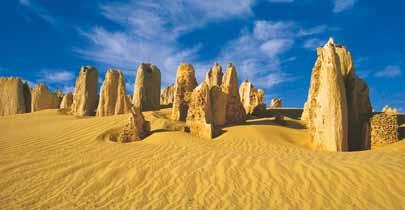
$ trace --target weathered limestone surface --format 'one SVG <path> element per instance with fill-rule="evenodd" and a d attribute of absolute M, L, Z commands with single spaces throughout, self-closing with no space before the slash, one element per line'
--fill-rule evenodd
<path fill-rule="evenodd" d="M 210 139 L 213 137 L 214 133 L 213 119 L 212 112 L 210 88 L 206 82 L 202 82 L 198 87 L 196 87 L 192 93 L 188 111 L 187 116 L 186 123 L 190 130 L 190 134 L 203 138 Z"/>
<path fill-rule="evenodd" d="M 166 87 L 161 90 L 160 100 L 160 104 L 165 105 L 172 104 L 174 99 L 174 94 L 175 86 L 176 85 L 172 84 Z"/>
<path fill-rule="evenodd" d="M 206 74 L 206 78 L 205 80 L 210 87 L 213 86 L 218 85 L 216 86 L 221 86 L 222 82 L 222 80 L 223 74 L 221 65 L 217 63 L 215 63 L 214 66 L 209 69 Z"/>
<path fill-rule="evenodd" d="M 211 107 L 212 108 L 213 124 L 216 126 L 222 126 L 226 124 L 226 117 L 227 97 L 226 95 L 219 86 L 215 85 L 210 87 Z"/>
<path fill-rule="evenodd" d="M 307 100 L 302 117 L 312 132 L 314 141 L 327 150 L 336 151 L 358 150 L 369 149 L 370 145 L 370 118 L 372 110 L 371 104 L 369 98 L 369 92 L 366 83 L 355 74 L 355 70 L 351 54 L 346 48 L 341 45 L 335 44 L 331 38 L 324 47 L 318 49 L 318 58 L 312 73 L 311 85 Z"/>
<path fill-rule="evenodd" d="M 64 95 L 62 101 L 60 105 L 60 109 L 71 109 L 71 108 L 73 101 L 73 95 L 72 93 L 68 93 Z"/>
<path fill-rule="evenodd" d="M 85 66 L 81 68 L 80 73 L 76 80 L 76 84 L 75 89 L 73 96 L 72 113 L 77 116 L 88 116 L 95 115 L 98 103 L 98 95 L 97 91 L 98 85 L 98 70 L 94 67 L 89 66 Z"/>
<path fill-rule="evenodd" d="M 241 101 L 245 110 L 246 114 L 251 114 L 260 107 L 261 108 L 265 108 L 264 103 L 264 90 L 260 89 L 256 89 L 250 81 L 246 80 L 240 85 L 239 92 L 239 93 L 241 97 Z"/>
<path fill-rule="evenodd" d="M 19 78 L 11 77 L 6 78 L 2 77 L 0 79 L 0 116 L 4 116 L 9 115 L 25 113 L 27 110 L 24 95 L 25 95 L 23 82 Z"/>
<path fill-rule="evenodd" d="M 226 123 L 229 124 L 240 123 L 245 122 L 246 118 L 246 113 L 240 100 L 240 97 L 238 89 L 238 81 L 236 69 L 233 64 L 228 64 L 226 73 L 225 73 L 223 78 L 221 87 L 223 92 L 225 93 L 227 99 L 226 114 Z"/>
<path fill-rule="evenodd" d="M 109 69 L 106 73 L 104 81 L 101 88 L 100 93 L 99 103 L 97 109 L 97 116 L 108 116 L 128 113 L 131 106 L 131 104 L 126 95 L 125 80 L 122 71 L 118 70 Z"/>
<path fill-rule="evenodd" d="M 281 108 L 282 106 L 282 100 L 279 98 L 273 98 L 271 101 L 270 108 Z"/>
<path fill-rule="evenodd" d="M 47 87 L 47 86 L 41 83 L 39 84 L 38 84 L 32 89 L 31 94 L 31 111 L 34 112 L 46 109 L 55 109 L 59 108 L 59 100 L 56 94 L 51 92 Z"/>
<path fill-rule="evenodd" d="M 150 122 L 145 120 L 145 119 L 139 107 L 132 106 L 130 110 L 130 114 L 129 121 L 126 126 L 122 129 L 121 133 L 118 135 L 117 139 L 110 139 L 113 141 L 123 142 L 123 143 L 135 141 L 139 141 L 146 137 L 150 134 Z"/>
<path fill-rule="evenodd" d="M 346 96 L 345 86 L 341 70 L 339 57 L 336 51 L 336 46 L 333 42 L 333 40 L 329 40 L 327 44 L 322 48 L 317 49 L 318 58 L 313 69 L 307 103 L 306 101 L 302 118 L 306 122 L 313 140 L 321 149 L 332 151 L 348 151 L 348 108 Z"/>
<path fill-rule="evenodd" d="M 372 149 L 381 146 L 394 143 L 398 141 L 399 137 L 397 117 L 396 113 L 395 113 L 388 111 L 389 112 L 385 112 L 378 114 L 376 114 L 371 117 L 371 147 Z"/>
<path fill-rule="evenodd" d="M 25 105 L 25 112 L 27 113 L 31 112 L 31 89 L 26 81 L 25 83 L 24 81 L 23 86 L 23 93 Z"/>
<path fill-rule="evenodd" d="M 58 89 L 58 90 L 55 91 L 55 95 L 57 96 L 58 100 L 58 107 L 60 107 L 60 105 L 63 99 L 64 95 L 62 91 Z"/>
<path fill-rule="evenodd" d="M 178 120 L 185 121 L 187 115 L 188 109 L 188 105 L 190 101 L 192 92 L 197 85 L 195 77 L 195 72 L 194 67 L 190 64 L 181 63 L 177 70 L 175 87 L 173 104 L 171 116 L 173 120 Z"/>
<path fill-rule="evenodd" d="M 161 78 L 161 74 L 159 69 L 155 65 L 142 63 L 138 68 L 136 78 L 133 96 L 133 103 L 135 106 L 140 107 L 142 111 L 151 110 L 160 110 L 160 100 Z"/>

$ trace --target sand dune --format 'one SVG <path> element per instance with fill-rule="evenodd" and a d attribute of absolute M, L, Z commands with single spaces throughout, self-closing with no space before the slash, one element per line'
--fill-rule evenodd
<path fill-rule="evenodd" d="M 122 126 L 126 123 L 127 115 L 104 117 L 89 117 L 79 118 L 62 114 L 55 110 L 47 110 L 34 113 L 0 117 L 0 209 L 405 209 L 405 141 L 372 151 L 341 153 L 314 151 L 306 130 L 298 121 L 290 119 L 285 127 L 278 126 L 269 118 L 248 121 L 247 125 L 241 125 L 225 128 L 223 134 L 211 141 L 200 139 L 178 131 L 171 131 L 179 128 L 182 124 L 174 124 L 167 119 L 168 110 L 145 113 L 145 117 L 151 121 L 154 133 L 143 141 L 124 144 L 110 142 L 98 139 L 106 130 Z"/>

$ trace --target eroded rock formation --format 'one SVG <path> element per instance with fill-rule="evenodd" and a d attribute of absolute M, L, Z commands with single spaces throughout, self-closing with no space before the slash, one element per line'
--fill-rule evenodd
<path fill-rule="evenodd" d="M 61 109 L 65 109 L 70 110 L 73 102 L 73 95 L 72 93 L 68 93 L 64 95 L 59 108 Z"/>
<path fill-rule="evenodd" d="M 64 95 L 62 91 L 58 89 L 58 90 L 55 91 L 55 95 L 57 96 L 58 100 L 58 107 L 60 107 L 60 105 L 63 99 Z"/>
<path fill-rule="evenodd" d="M 142 111 L 151 110 L 160 110 L 160 100 L 161 78 L 161 74 L 159 69 L 155 65 L 142 63 L 138 68 L 136 78 L 133 97 L 133 104 L 138 107 L 140 107 Z"/>
<path fill-rule="evenodd" d="M 212 112 L 211 99 L 210 88 L 206 82 L 202 82 L 198 87 L 196 87 L 192 93 L 188 111 L 187 116 L 186 123 L 189 128 L 191 134 L 202 138 L 211 139 L 214 134 L 214 129 Z"/>
<path fill-rule="evenodd" d="M 98 84 L 98 70 L 94 67 L 89 66 L 85 66 L 81 68 L 80 73 L 76 80 L 76 84 L 75 89 L 73 96 L 72 113 L 77 116 L 88 116 L 95 115 L 98 103 L 98 96 L 97 92 Z"/>
<path fill-rule="evenodd" d="M 31 111 L 34 112 L 46 109 L 55 109 L 59 108 L 59 99 L 56 94 L 51 92 L 47 87 L 47 86 L 41 83 L 35 86 L 31 91 Z"/>
<path fill-rule="evenodd" d="M 256 89 L 250 81 L 246 80 L 240 85 L 239 92 L 241 99 L 241 103 L 242 103 L 245 110 L 246 114 L 253 114 L 254 111 L 258 112 L 257 110 L 264 107 L 265 109 L 264 100 L 264 91 L 261 89 Z"/>
<path fill-rule="evenodd" d="M 240 123 L 245 121 L 246 119 L 246 113 L 240 100 L 240 97 L 238 89 L 238 81 L 236 69 L 233 64 L 228 64 L 226 73 L 224 74 L 221 87 L 227 99 L 226 112 L 226 123 L 229 124 Z"/>
<path fill-rule="evenodd" d="M 97 116 L 108 116 L 128 113 L 130 108 L 131 104 L 126 95 L 125 80 L 122 71 L 118 70 L 109 69 L 106 73 L 104 81 L 101 88 L 100 93 L 99 101 L 97 109 Z"/>
<path fill-rule="evenodd" d="M 195 72 L 194 67 L 190 64 L 181 63 L 177 70 L 175 87 L 173 104 L 171 116 L 173 120 L 178 120 L 185 121 L 187 115 L 188 109 L 188 105 L 190 101 L 192 92 L 197 85 L 195 77 Z"/>
<path fill-rule="evenodd" d="M 2 77 L 1 79 L 0 77 L 0 116 L 4 116 L 9 115 L 25 113 L 27 111 L 26 102 L 24 95 L 26 95 L 23 82 L 22 82 L 20 78 L 11 77 L 7 77 L 7 78 Z"/>
<path fill-rule="evenodd" d="M 273 98 L 271 101 L 270 108 L 281 108 L 282 106 L 282 100 L 279 98 Z"/>
<path fill-rule="evenodd" d="M 172 104 L 174 99 L 174 92 L 175 88 L 174 84 L 172 84 L 166 87 L 161 90 L 160 100 L 160 104 L 165 105 Z"/>
<path fill-rule="evenodd" d="M 210 87 L 213 86 L 218 85 L 216 86 L 221 86 L 222 82 L 223 74 L 221 65 L 217 63 L 216 63 L 207 71 L 206 75 L 206 79 L 205 80 Z"/>
<path fill-rule="evenodd" d="M 116 141 L 123 142 L 123 143 L 135 141 L 139 141 L 146 137 L 150 134 L 150 122 L 145 120 L 145 119 L 139 107 L 132 106 L 130 110 L 130 114 L 129 121 L 119 134 L 117 138 L 118 139 L 111 139 L 112 141 Z"/>
<path fill-rule="evenodd" d="M 395 143 L 399 140 L 398 123 L 397 116 L 395 112 L 391 112 L 391 110 L 387 110 L 387 111 L 382 113 L 373 115 L 371 118 L 371 149 L 375 148 L 389 144 Z"/>
<path fill-rule="evenodd" d="M 27 113 L 31 112 L 31 89 L 26 81 L 25 83 L 24 81 L 23 86 L 23 93 L 25 105 L 25 112 Z"/>
<path fill-rule="evenodd" d="M 317 50 L 318 58 L 313 69 L 308 97 L 301 120 L 305 120 L 310 131 L 313 141 L 318 144 L 320 148 L 332 151 L 342 151 L 362 149 L 366 149 L 369 144 L 370 139 L 369 134 L 369 119 L 371 112 L 371 105 L 369 99 L 367 86 L 364 81 L 360 79 L 356 76 L 351 55 L 349 51 L 341 45 L 335 44 L 331 38 L 324 47 Z"/>
<path fill-rule="evenodd" d="M 211 107 L 212 111 L 213 123 L 216 126 L 221 126 L 225 125 L 226 121 L 226 113 L 227 97 L 220 87 L 216 85 L 210 87 Z"/>

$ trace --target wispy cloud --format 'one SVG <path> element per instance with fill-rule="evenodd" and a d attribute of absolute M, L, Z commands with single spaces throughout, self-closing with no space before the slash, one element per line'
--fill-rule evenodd
<path fill-rule="evenodd" d="M 202 46 L 198 44 L 184 48 L 178 42 L 179 37 L 197 28 L 202 27 L 210 22 L 217 21 L 221 21 L 234 18 L 243 18 L 252 15 L 251 8 L 255 1 L 251 0 L 243 0 L 235 4 L 234 0 L 202 1 L 196 0 L 190 1 L 164 0 L 153 2 L 142 2 L 133 0 L 128 3 L 108 3 L 100 6 L 100 10 L 103 16 L 112 21 L 121 25 L 123 29 L 119 31 L 110 31 L 102 27 L 96 26 L 85 32 L 81 31 L 79 33 L 89 41 L 90 46 L 85 48 L 77 48 L 73 50 L 85 58 L 124 69 L 134 71 L 141 62 L 147 62 L 156 64 L 162 70 L 162 80 L 165 85 L 174 82 L 176 68 L 180 62 L 184 62 L 197 63 L 197 53 Z"/>
<path fill-rule="evenodd" d="M 188 1 L 168 0 L 162 0 L 155 2 L 141 2 L 136 0 L 125 3 L 108 3 L 100 6 L 100 13 L 109 20 L 122 26 L 122 30 L 109 30 L 100 26 L 95 26 L 88 30 L 80 30 L 79 32 L 88 42 L 88 46 L 74 49 L 74 51 L 84 58 L 117 68 L 126 69 L 126 74 L 134 75 L 134 71 L 141 62 L 155 63 L 161 70 L 163 86 L 174 82 L 177 67 L 181 61 L 195 64 L 197 79 L 202 79 L 206 71 L 216 60 L 224 65 L 232 61 L 236 65 L 241 79 L 252 79 L 258 86 L 269 87 L 283 82 L 290 81 L 292 77 L 282 70 L 282 64 L 293 59 L 285 55 L 294 45 L 296 39 L 323 33 L 329 28 L 323 25 L 305 29 L 291 21 L 266 21 L 262 20 L 254 21 L 253 26 L 248 26 L 242 30 L 240 36 L 225 43 L 214 59 L 202 60 L 199 55 L 203 45 L 198 43 L 186 47 L 179 42 L 180 38 L 185 35 L 212 22 L 216 22 L 240 18 L 253 17 L 252 7 L 256 4 L 254 0 L 243 0 L 236 3 L 232 0 L 203 1 L 195 0 Z"/>
<path fill-rule="evenodd" d="M 401 75 L 401 68 L 399 66 L 395 65 L 389 65 L 383 69 L 374 73 L 375 78 L 376 77 L 391 78 Z"/>
<path fill-rule="evenodd" d="M 60 22 L 54 17 L 50 14 L 48 10 L 41 5 L 36 3 L 32 0 L 19 0 L 20 5 L 32 12 L 32 13 L 40 18 L 44 21 L 56 28 L 59 28 L 60 26 Z"/>
<path fill-rule="evenodd" d="M 339 13 L 346 10 L 353 8 L 355 4 L 358 1 L 356 0 L 333 0 L 334 5 L 333 12 L 335 13 Z"/>
<path fill-rule="evenodd" d="M 64 70 L 56 70 L 58 69 L 52 70 L 50 70 L 46 69 L 48 70 L 43 70 L 37 75 L 38 79 L 37 81 L 44 82 L 51 84 L 62 84 L 67 83 L 73 81 L 75 75 L 72 72 Z"/>
<path fill-rule="evenodd" d="M 318 38 L 309 38 L 311 39 L 307 39 L 304 43 L 303 47 L 306 49 L 311 50 L 315 50 L 319 47 L 320 47 L 326 43 L 326 41 L 324 40 L 322 40 Z"/>

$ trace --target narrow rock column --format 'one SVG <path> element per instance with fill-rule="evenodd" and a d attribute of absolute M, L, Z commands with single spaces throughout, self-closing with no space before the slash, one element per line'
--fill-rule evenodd
<path fill-rule="evenodd" d="M 133 103 L 136 107 L 140 107 L 142 111 L 153 110 L 160 110 L 160 100 L 161 78 L 161 74 L 159 69 L 155 65 L 142 63 L 138 68 L 136 78 L 133 97 Z"/>
<path fill-rule="evenodd" d="M 174 95 L 174 99 L 171 116 L 172 120 L 178 120 L 185 121 L 187 116 L 188 107 L 193 89 L 198 85 L 195 78 L 195 72 L 194 67 L 190 64 L 181 63 L 177 70 L 175 88 Z"/>
<path fill-rule="evenodd" d="M 246 118 L 246 113 L 240 100 L 240 97 L 238 89 L 238 81 L 236 69 L 233 64 L 228 64 L 226 73 L 224 74 L 221 87 L 227 98 L 226 115 L 226 122 L 227 124 L 231 124 L 245 122 Z"/>
<path fill-rule="evenodd" d="M 97 92 L 98 84 L 98 70 L 94 67 L 89 66 L 81 67 L 80 73 L 76 80 L 76 84 L 74 94 L 72 108 L 72 114 L 79 116 L 88 116 L 95 115 L 98 103 L 98 96 Z"/>
<path fill-rule="evenodd" d="M 64 95 L 62 101 L 60 105 L 60 109 L 67 109 L 67 110 L 71 109 L 71 108 L 73 101 L 73 95 L 72 93 L 68 93 Z"/>
<path fill-rule="evenodd" d="M 128 113 L 131 105 L 126 95 L 125 80 L 122 71 L 118 70 L 109 69 L 106 73 L 105 78 L 100 91 L 100 97 L 98 106 L 97 111 L 97 116 L 108 116 Z"/>

